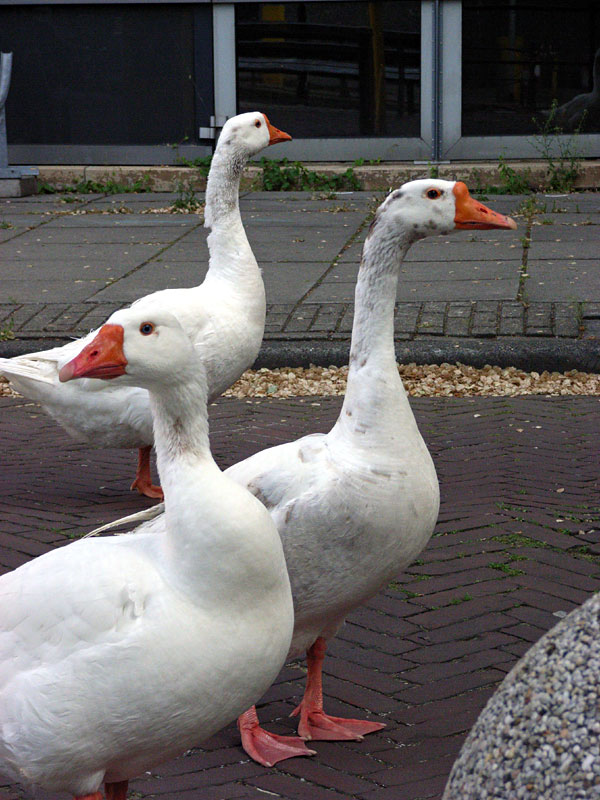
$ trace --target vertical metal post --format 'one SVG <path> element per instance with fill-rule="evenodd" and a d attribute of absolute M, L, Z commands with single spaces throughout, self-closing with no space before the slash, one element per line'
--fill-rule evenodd
<path fill-rule="evenodd" d="M 215 125 L 217 129 L 221 128 L 227 119 L 237 113 L 236 78 L 235 21 L 235 8 L 233 3 L 213 4 L 214 89 Z"/>
<path fill-rule="evenodd" d="M 441 112 L 442 102 L 442 83 L 441 79 L 442 71 L 442 0 L 433 0 L 432 7 L 432 86 L 431 109 L 431 162 L 439 162 L 441 158 L 442 128 L 442 116 Z"/>
<path fill-rule="evenodd" d="M 12 53 L 0 53 L 0 170 L 8 170 L 8 156 L 5 106 L 10 84 L 12 65 Z"/>

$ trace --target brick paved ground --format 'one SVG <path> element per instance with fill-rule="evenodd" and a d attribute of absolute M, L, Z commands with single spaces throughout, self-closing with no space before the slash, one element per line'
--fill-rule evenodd
<path fill-rule="evenodd" d="M 374 600 L 352 614 L 334 642 L 325 663 L 325 687 L 328 710 L 343 715 L 367 714 L 387 722 L 387 728 L 359 743 L 316 743 L 316 758 L 295 759 L 269 770 L 246 760 L 233 724 L 206 744 L 132 782 L 130 797 L 219 800 L 272 797 L 319 800 L 410 800 L 439 797 L 461 742 L 496 685 L 526 649 L 565 614 L 600 587 L 600 493 L 597 445 L 600 398 L 523 398 L 418 399 L 412 404 L 439 471 L 443 500 L 436 534 L 421 558 Z M 134 469 L 134 454 L 124 451 L 91 451 L 70 439 L 33 405 L 0 397 L 0 437 L 3 443 L 3 488 L 0 500 L 0 569 L 7 570 L 86 531 L 100 521 L 141 508 L 147 502 L 126 490 Z M 305 398 L 290 400 L 219 401 L 212 409 L 212 449 L 223 467 L 265 447 L 332 425 L 342 398 Z M 283 733 L 293 730 L 288 715 L 302 694 L 303 665 L 288 665 L 258 707 L 261 718 L 270 729 Z M 27 796 L 0 779 L 0 797 L 10 800 Z M 37 800 L 49 800 L 58 796 L 40 792 Z"/>

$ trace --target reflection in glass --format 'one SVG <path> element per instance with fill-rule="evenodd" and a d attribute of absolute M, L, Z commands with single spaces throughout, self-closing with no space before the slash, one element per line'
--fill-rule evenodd
<path fill-rule="evenodd" d="M 548 118 L 554 103 L 555 112 L 549 124 L 568 132 L 579 130 L 589 132 L 600 130 L 600 6 L 597 0 L 570 1 L 566 0 L 510 0 L 506 2 L 493 2 L 489 0 L 463 0 L 463 44 L 462 131 L 464 135 L 496 135 L 537 133 Z"/>
<path fill-rule="evenodd" d="M 418 136 L 420 107 L 420 2 L 415 0 L 396 2 L 339 2 L 245 3 L 236 6 L 236 38 L 238 81 L 238 110 L 242 112 L 259 108 L 272 115 L 278 126 L 293 131 L 295 137 L 394 136 Z"/>

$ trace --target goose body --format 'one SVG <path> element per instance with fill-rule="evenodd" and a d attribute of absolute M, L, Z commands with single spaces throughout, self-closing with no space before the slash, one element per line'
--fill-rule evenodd
<path fill-rule="evenodd" d="M 256 496 L 269 511 L 281 535 L 294 599 L 295 625 L 289 656 L 308 655 L 307 690 L 297 711 L 300 715 L 299 733 L 302 739 L 356 739 L 383 727 L 380 723 L 331 717 L 323 712 L 321 674 L 326 640 L 333 636 L 348 613 L 378 592 L 419 554 L 432 534 L 439 510 L 439 487 L 433 462 L 419 431 L 396 366 L 393 321 L 399 267 L 410 246 L 419 239 L 459 228 L 516 228 L 515 222 L 471 199 L 465 184 L 439 180 L 411 181 L 390 194 L 378 210 L 365 243 L 356 290 L 347 391 L 338 420 L 329 433 L 312 435 L 262 451 L 229 468 L 225 473 Z M 311 754 L 299 738 L 270 735 L 260 727 L 253 708 L 239 719 L 244 748 L 254 758 L 267 766 L 290 756 Z M 156 516 L 138 529 L 157 532 L 164 528 L 164 517 Z"/>
<path fill-rule="evenodd" d="M 114 314 L 90 345 L 60 371 L 63 381 L 90 373 L 111 378 L 110 370 L 150 390 L 160 477 L 165 491 L 165 526 L 161 535 L 141 534 L 80 541 L 42 556 L 0 578 L 0 769 L 22 782 L 95 800 L 101 783 L 124 786 L 130 778 L 202 741 L 234 718 L 265 691 L 278 673 L 288 652 L 293 623 L 292 599 L 280 540 L 272 520 L 262 504 L 218 469 L 209 451 L 206 411 L 206 383 L 201 361 L 174 316 L 142 305 Z M 120 335 L 126 363 L 114 361 L 114 332 Z M 153 332 L 147 336 L 137 332 L 142 324 L 152 324 Z"/>
<path fill-rule="evenodd" d="M 243 169 L 249 158 L 270 144 L 292 138 L 271 125 L 264 114 L 251 112 L 230 119 L 223 128 L 211 165 L 206 194 L 205 225 L 211 229 L 208 239 L 210 256 L 208 273 L 203 283 L 196 287 L 161 290 L 141 299 L 151 299 L 176 315 L 191 339 L 202 349 L 209 389 L 209 399 L 214 399 L 232 384 L 256 359 L 263 336 L 266 305 L 262 276 L 244 231 L 239 209 L 239 183 Z M 129 447 L 142 449 L 135 486 L 150 496 L 162 496 L 149 480 L 149 453 L 152 442 L 152 418 L 147 390 L 126 385 L 119 379 L 109 382 L 89 378 L 68 386 L 60 383 L 58 376 L 61 368 L 77 354 L 98 332 L 93 330 L 88 336 L 59 347 L 9 359 L 0 359 L 0 371 L 21 394 L 37 402 L 73 437 L 96 447 Z"/>

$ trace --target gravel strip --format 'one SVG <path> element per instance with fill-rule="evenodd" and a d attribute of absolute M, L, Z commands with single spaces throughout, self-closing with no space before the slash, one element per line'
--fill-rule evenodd
<path fill-rule="evenodd" d="M 461 364 L 422 365 L 410 364 L 397 365 L 408 394 L 415 397 L 442 396 L 458 397 L 480 395 L 510 396 L 527 394 L 562 395 L 600 395 L 600 375 L 580 372 L 575 370 L 565 373 L 551 372 L 524 372 L 513 367 L 505 368 L 487 366 L 480 369 Z M 306 368 L 288 368 L 248 370 L 224 395 L 239 398 L 269 396 L 279 398 L 307 395 L 341 395 L 345 393 L 348 367 L 312 367 Z"/>
<path fill-rule="evenodd" d="M 441 396 L 457 397 L 470 396 L 510 396 L 530 394 L 540 394 L 553 396 L 576 395 L 600 395 L 600 375 L 581 372 L 575 370 L 564 373 L 552 372 L 525 372 L 512 367 L 506 368 L 487 366 L 480 369 L 461 364 L 421 365 L 411 364 L 397 365 L 405 387 L 409 395 L 416 397 Z M 249 370 L 223 395 L 240 399 L 248 397 L 266 397 L 283 398 L 301 396 L 332 396 L 345 394 L 348 367 L 303 367 Z M 0 375 L 0 395 L 17 396 Z"/>
<path fill-rule="evenodd" d="M 587 800 L 600 797 L 600 595 L 595 595 L 570 614 L 533 646 L 507 676 L 480 715 L 455 762 L 442 800 Z"/>

